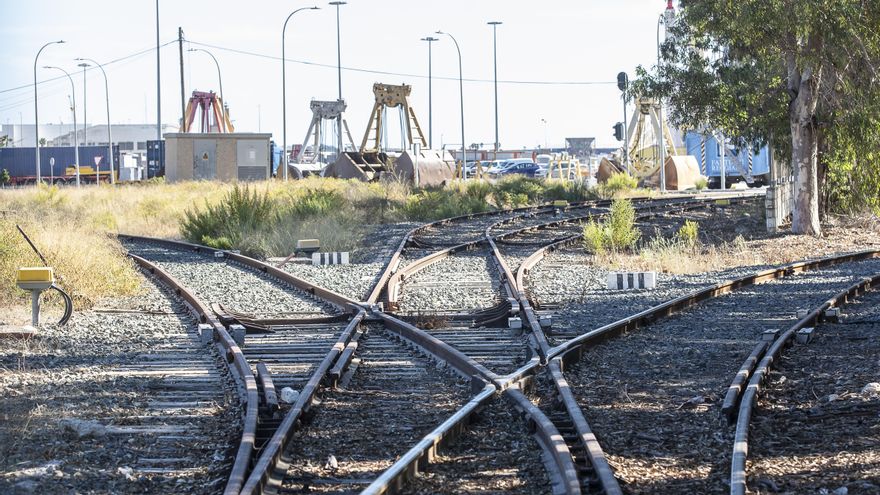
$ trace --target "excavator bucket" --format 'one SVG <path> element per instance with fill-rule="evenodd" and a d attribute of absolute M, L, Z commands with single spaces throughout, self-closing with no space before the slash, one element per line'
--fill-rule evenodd
<path fill-rule="evenodd" d="M 667 190 L 682 190 L 696 188 L 696 180 L 701 176 L 698 163 L 695 157 L 688 155 L 682 155 L 680 156 L 671 156 L 667 158 L 665 166 L 665 178 Z"/>
<path fill-rule="evenodd" d="M 600 162 L 597 174 L 597 181 L 600 183 L 605 183 L 612 175 L 625 172 L 625 170 L 615 162 L 607 159 L 608 158 L 603 158 Z"/>
<path fill-rule="evenodd" d="M 324 176 L 329 177 L 345 178 L 346 179 L 353 178 L 365 181 L 369 181 L 378 180 L 383 172 L 386 173 L 391 173 L 391 168 L 388 164 L 390 159 L 386 153 L 382 152 L 368 152 L 364 153 L 358 152 L 343 152 L 335 162 L 327 166 L 324 172 Z"/>
<path fill-rule="evenodd" d="M 455 177 L 455 171 L 454 160 L 448 152 L 441 150 L 422 149 L 418 155 L 408 151 L 401 154 L 397 157 L 393 168 L 395 176 L 400 179 L 412 183 L 418 187 L 441 185 Z"/>

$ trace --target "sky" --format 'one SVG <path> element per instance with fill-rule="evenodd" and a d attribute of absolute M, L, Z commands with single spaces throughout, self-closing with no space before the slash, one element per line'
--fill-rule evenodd
<path fill-rule="evenodd" d="M 563 145 L 566 137 L 596 137 L 598 147 L 618 146 L 611 127 L 624 116 L 615 74 L 625 70 L 632 78 L 636 65 L 653 66 L 656 59 L 656 20 L 667 4 L 664 0 L 350 0 L 340 8 L 342 92 L 348 106 L 345 117 L 357 145 L 361 142 L 373 104 L 372 83 L 411 84 L 411 103 L 426 135 L 428 131 L 428 43 L 419 40 L 430 35 L 441 39 L 433 44 L 433 142 L 457 148 L 461 143 L 458 67 L 456 48 L 449 36 L 433 34 L 439 29 L 452 34 L 460 44 L 464 82 L 465 141 L 490 147 L 494 140 L 493 37 L 488 21 L 503 21 L 497 28 L 499 139 L 503 149 Z M 221 69 L 224 95 L 237 132 L 270 132 L 277 143 L 282 141 L 281 31 L 286 16 L 296 8 L 315 5 L 321 9 L 298 12 L 288 23 L 286 40 L 287 76 L 287 144 L 301 143 L 311 120 L 310 99 L 333 100 L 338 96 L 337 76 L 336 9 L 324 0 L 314 3 L 299 1 L 159 0 L 159 28 L 160 48 L 162 123 L 178 126 L 181 110 L 178 26 L 184 30 L 184 82 L 187 99 L 193 90 L 220 92 L 216 68 L 208 53 L 187 51 L 190 47 L 208 50 L 217 58 Z M 62 38 L 66 44 L 48 46 L 39 57 L 38 74 L 40 123 L 70 123 L 70 82 L 58 71 L 41 68 L 45 65 L 60 66 L 73 74 L 79 122 L 83 117 L 83 74 L 75 57 L 91 58 L 106 65 L 113 123 L 157 123 L 156 45 L 156 1 L 81 0 L 76 2 L 30 0 L 5 2 L 0 23 L 3 69 L 0 73 L 0 124 L 34 123 L 34 56 L 44 43 Z M 98 70 L 86 71 L 86 110 L 89 124 L 106 123 L 104 83 Z"/>

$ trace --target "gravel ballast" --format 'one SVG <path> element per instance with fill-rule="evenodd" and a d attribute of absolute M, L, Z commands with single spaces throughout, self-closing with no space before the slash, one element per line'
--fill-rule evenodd
<path fill-rule="evenodd" d="M 302 291 L 281 282 L 272 280 L 250 269 L 228 261 L 224 258 L 216 259 L 207 255 L 188 252 L 149 242 L 125 242 L 126 246 L 132 253 L 151 261 L 170 274 L 207 304 L 218 303 L 228 310 L 261 318 L 278 318 L 288 316 L 304 316 L 326 314 L 336 312 L 331 306 Z"/>
<path fill-rule="evenodd" d="M 749 459 L 747 467 L 749 486 L 757 492 L 771 491 L 788 494 L 807 493 L 848 493 L 852 495 L 880 493 L 880 291 L 875 289 L 843 307 L 840 323 L 823 323 L 815 327 L 813 341 L 807 345 L 796 345 L 786 350 L 776 364 L 752 417 L 749 441 Z"/>
<path fill-rule="evenodd" d="M 880 260 L 870 260 L 808 272 L 745 288 L 709 301 L 647 327 L 596 346 L 586 352 L 581 361 L 567 370 L 566 376 L 612 466 L 628 493 L 727 493 L 733 432 L 720 414 L 720 405 L 727 388 L 744 360 L 761 339 L 762 332 L 769 328 L 785 329 L 795 322 L 797 310 L 814 308 L 861 277 L 880 272 Z"/>
<path fill-rule="evenodd" d="M 43 326 L 40 336 L 28 341 L 6 341 L 0 369 L 0 402 L 3 420 L 0 426 L 0 493 L 220 493 L 225 484 L 240 435 L 239 403 L 235 386 L 224 364 L 213 351 L 199 344 L 194 321 L 180 304 L 173 303 L 151 283 L 146 282 L 144 296 L 103 301 L 97 310 L 75 313 L 67 327 Z"/>

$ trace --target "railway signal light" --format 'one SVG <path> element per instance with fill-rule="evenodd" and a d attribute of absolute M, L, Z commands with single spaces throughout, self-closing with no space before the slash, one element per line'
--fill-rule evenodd
<path fill-rule="evenodd" d="M 618 122 L 613 126 L 615 139 L 616 138 L 619 142 L 624 140 L 624 125 L 622 122 Z"/>
<path fill-rule="evenodd" d="M 628 76 L 626 72 L 620 72 L 617 76 L 617 86 L 620 91 L 625 92 L 628 86 Z"/>

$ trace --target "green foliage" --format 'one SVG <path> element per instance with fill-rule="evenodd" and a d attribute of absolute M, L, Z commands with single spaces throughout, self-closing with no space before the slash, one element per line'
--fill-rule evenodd
<path fill-rule="evenodd" d="M 613 198 L 624 192 L 632 190 L 636 188 L 639 180 L 625 173 L 615 173 L 610 176 L 606 182 L 598 186 L 600 196 L 607 198 Z"/>
<path fill-rule="evenodd" d="M 403 207 L 405 217 L 413 220 L 428 221 L 486 211 L 490 209 L 489 204 L 483 199 L 466 194 L 462 195 L 451 189 L 427 189 L 409 197 Z"/>
<path fill-rule="evenodd" d="M 708 178 L 704 176 L 701 176 L 695 180 L 695 187 L 698 191 L 702 191 L 708 187 Z"/>
<path fill-rule="evenodd" d="M 0 171 L 0 185 L 5 185 L 9 183 L 10 183 L 11 179 L 10 172 L 6 169 L 2 169 L 2 171 Z"/>
<path fill-rule="evenodd" d="M 614 250 L 623 250 L 632 248 L 638 240 L 640 236 L 640 232 L 635 226 L 635 210 L 632 203 L 629 199 L 619 199 L 613 201 L 611 207 L 607 224 L 610 229 L 610 242 L 609 247 Z"/>
<path fill-rule="evenodd" d="M 722 131 L 739 145 L 771 143 L 780 164 L 791 159 L 793 146 L 799 147 L 796 156 L 810 156 L 817 136 L 827 152 L 819 157 L 819 171 L 827 167 L 827 191 L 818 191 L 826 200 L 827 209 L 846 211 L 860 204 L 877 205 L 877 159 L 870 156 L 875 150 L 880 129 L 876 116 L 880 114 L 880 86 L 876 82 L 880 58 L 880 37 L 875 36 L 880 20 L 880 3 L 851 0 L 775 0 L 730 2 L 726 0 L 688 0 L 678 12 L 676 22 L 661 50 L 662 60 L 659 69 L 639 67 L 629 95 L 660 97 L 669 105 L 671 122 L 686 129 L 708 128 Z M 801 211 L 815 213 L 808 194 L 799 196 Z M 809 162 L 794 173 L 815 174 Z M 821 141 L 827 133 L 827 148 Z"/>
<path fill-rule="evenodd" d="M 603 254 L 606 252 L 609 242 L 606 227 L 592 219 L 584 226 L 583 233 L 583 241 L 585 249 L 590 252 L 597 254 Z"/>
<path fill-rule="evenodd" d="M 186 210 L 181 227 L 181 231 L 185 238 L 197 242 L 202 242 L 215 247 L 227 249 L 240 244 L 242 237 L 246 234 L 260 230 L 273 223 L 275 216 L 273 209 L 274 205 L 269 199 L 267 194 L 251 189 L 247 186 L 236 185 L 219 203 L 213 205 L 206 202 L 204 210 Z"/>
<path fill-rule="evenodd" d="M 542 179 L 529 178 L 521 175 L 511 175 L 500 180 L 495 184 L 496 197 L 499 201 L 498 207 L 513 207 L 524 206 L 528 204 L 533 204 L 543 199 L 544 188 Z"/>
<path fill-rule="evenodd" d="M 321 189 L 308 189 L 301 195 L 295 198 L 290 208 L 290 213 L 295 216 L 303 218 L 311 216 L 326 214 L 344 207 L 345 199 L 338 191 Z"/>
<path fill-rule="evenodd" d="M 699 225 L 697 222 L 690 220 L 686 220 L 684 224 L 679 229 L 676 234 L 676 239 L 681 243 L 691 248 L 695 247 L 699 239 L 698 233 Z"/>
<path fill-rule="evenodd" d="M 640 236 L 640 232 L 635 226 L 635 210 L 630 200 L 626 199 L 613 200 L 609 213 L 602 223 L 598 223 L 591 219 L 584 227 L 583 235 L 585 248 L 593 253 L 602 254 L 607 251 L 618 252 L 633 249 Z"/>

